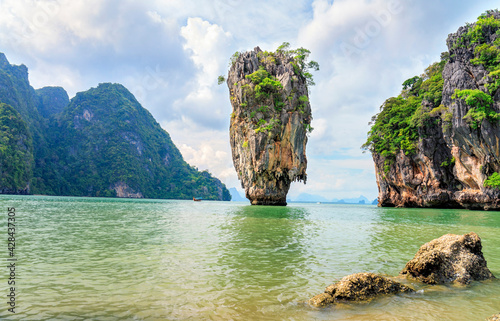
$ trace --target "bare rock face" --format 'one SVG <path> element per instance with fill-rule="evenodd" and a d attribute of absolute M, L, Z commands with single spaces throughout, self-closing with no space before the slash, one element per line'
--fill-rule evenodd
<path fill-rule="evenodd" d="M 442 89 L 440 102 L 433 102 L 423 99 L 421 111 L 427 112 L 431 126 L 418 128 L 418 142 L 414 153 L 401 152 L 395 156 L 395 160 L 388 165 L 387 158 L 380 154 L 373 153 L 379 190 L 379 206 L 412 207 L 434 207 L 500 210 L 500 188 L 485 187 L 485 181 L 495 173 L 500 173 L 500 127 L 497 116 L 489 117 L 481 116 L 480 113 L 488 114 L 488 109 L 495 114 L 500 112 L 500 90 L 496 87 L 498 79 L 492 72 L 495 66 L 489 66 L 479 60 L 481 49 L 488 45 L 493 51 L 498 49 L 499 27 L 494 24 L 488 25 L 488 19 L 459 28 L 457 32 L 449 35 L 447 41 L 448 51 L 445 55 L 446 63 L 442 71 Z M 459 99 L 454 95 L 457 90 L 471 90 L 480 91 L 491 97 L 493 103 L 488 108 L 483 104 L 476 109 L 464 99 Z M 490 19 L 500 21 L 500 13 L 492 11 L 487 14 Z"/>
<path fill-rule="evenodd" d="M 307 165 L 306 152 L 307 134 L 311 129 L 311 109 L 308 97 L 307 80 L 301 72 L 296 59 L 285 51 L 278 51 L 274 53 L 264 52 L 258 47 L 251 51 L 242 53 L 235 57 L 229 71 L 227 82 L 233 111 L 230 124 L 230 141 L 234 165 L 247 197 L 253 205 L 286 205 L 286 197 L 292 181 L 306 181 L 306 169 Z"/>
<path fill-rule="evenodd" d="M 494 277 L 487 267 L 487 263 L 482 253 L 482 248 L 481 241 L 478 235 L 474 232 L 463 235 L 448 234 L 425 244 L 421 247 L 412 260 L 408 262 L 400 274 L 412 277 L 428 284 L 441 284 L 453 282 L 464 284 L 468 284 L 472 281 L 477 281 L 489 279 Z"/>
<path fill-rule="evenodd" d="M 370 273 L 358 273 L 344 277 L 337 283 L 331 285 L 326 288 L 324 293 L 318 295 L 309 300 L 309 304 L 316 307 L 320 307 L 339 302 L 354 302 L 367 301 L 379 296 L 383 295 L 414 292 L 414 290 L 409 287 L 385 277 Z"/>

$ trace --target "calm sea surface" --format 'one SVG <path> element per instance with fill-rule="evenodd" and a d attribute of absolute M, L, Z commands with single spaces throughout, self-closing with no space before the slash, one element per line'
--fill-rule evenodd
<path fill-rule="evenodd" d="M 385 297 L 363 304 L 338 306 L 320 309 L 312 308 L 305 302 L 330 284 L 346 275 L 358 272 L 374 272 L 396 276 L 422 244 L 447 233 L 462 234 L 474 231 L 482 238 L 484 254 L 493 273 L 500 278 L 500 213 L 461 210 L 389 209 L 365 206 L 310 204 L 292 204 L 287 207 L 253 207 L 243 203 L 22 196 L 0 196 L 0 245 L 0 261 L 0 319 L 5 320 L 482 320 L 500 311 L 500 280 L 477 282 L 465 287 L 412 285 L 419 290 L 417 294 Z M 16 208 L 16 313 L 7 312 L 8 279 L 7 218 L 9 206 Z"/>

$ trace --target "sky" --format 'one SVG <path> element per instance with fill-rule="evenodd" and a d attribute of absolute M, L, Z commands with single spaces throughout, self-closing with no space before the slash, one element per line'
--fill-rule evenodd
<path fill-rule="evenodd" d="M 311 51 L 310 59 L 319 62 L 320 70 L 314 73 L 315 84 L 309 91 L 314 129 L 307 144 L 308 172 L 307 184 L 293 183 L 288 196 L 293 199 L 302 193 L 316 194 L 328 200 L 364 196 L 374 200 L 378 193 L 372 158 L 360 148 L 366 139 L 370 121 L 387 98 L 398 95 L 405 80 L 421 73 L 446 50 L 446 37 L 467 22 L 474 22 L 482 12 L 499 7 L 497 1 L 485 0 L 316 0 L 312 1 L 176 0 L 0 0 L 0 49 L 13 64 L 25 64 L 29 69 L 29 79 L 33 87 L 60 86 L 65 88 L 71 98 L 77 93 L 106 82 L 120 83 L 127 87 L 170 135 L 186 161 L 202 170 L 207 169 L 230 188 L 235 187 L 242 191 L 233 166 L 229 140 L 229 124 L 231 109 L 227 85 L 217 85 L 217 75 L 227 75 L 229 59 L 234 52 L 251 50 L 257 46 L 264 50 L 273 51 L 284 42 L 289 42 L 292 48 L 304 47 Z"/>

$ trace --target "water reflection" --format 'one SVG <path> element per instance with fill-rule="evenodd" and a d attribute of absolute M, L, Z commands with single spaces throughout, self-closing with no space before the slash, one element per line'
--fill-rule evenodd
<path fill-rule="evenodd" d="M 225 303 L 245 310 L 245 302 L 254 302 L 246 307 L 248 309 L 255 309 L 259 306 L 267 306 L 288 300 L 294 294 L 288 288 L 292 283 L 295 290 L 302 283 L 307 283 L 308 267 L 306 263 L 308 259 L 305 243 L 306 235 L 311 238 L 309 215 L 308 210 L 300 207 L 285 207 L 246 206 L 237 208 L 222 230 L 230 237 L 224 242 L 220 244 L 221 251 L 218 263 L 222 268 L 222 272 L 218 281 L 220 287 L 226 288 L 233 293 L 225 298 Z M 261 293 L 267 293 L 264 297 Z M 260 302 L 257 306 L 255 302 Z"/>
<path fill-rule="evenodd" d="M 375 232 L 372 238 L 371 244 L 372 252 L 369 256 L 376 259 L 375 264 L 379 264 L 379 269 L 385 273 L 392 274 L 397 274 L 414 255 L 422 245 L 445 234 L 463 234 L 475 231 L 483 240 L 483 251 L 486 258 L 491 257 L 492 260 L 496 260 L 497 255 L 490 256 L 500 237 L 496 235 L 500 222 L 500 215 L 495 212 L 476 211 L 449 209 L 410 209 L 378 208 L 378 223 L 373 226 Z"/>
<path fill-rule="evenodd" d="M 477 211 L 450 209 L 438 209 L 392 208 L 378 208 L 379 215 L 382 220 L 387 222 L 399 224 L 434 224 L 458 225 L 487 226 L 493 226 L 500 227 L 500 212 Z"/>

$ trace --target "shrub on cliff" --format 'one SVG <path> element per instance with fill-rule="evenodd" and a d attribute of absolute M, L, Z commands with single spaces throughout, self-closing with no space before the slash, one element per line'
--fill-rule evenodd
<path fill-rule="evenodd" d="M 423 75 L 410 78 L 403 83 L 403 90 L 399 96 L 388 98 L 380 108 L 381 112 L 373 117 L 371 123 L 372 127 L 368 133 L 368 137 L 366 142 L 361 148 L 383 156 L 390 162 L 394 159 L 397 153 L 401 150 L 407 155 L 412 154 L 415 152 L 419 137 L 418 128 L 434 124 L 430 120 L 436 113 L 435 108 L 439 108 L 442 98 L 443 81 L 442 73 L 447 57 L 443 55 L 442 60 L 429 66 Z"/>

